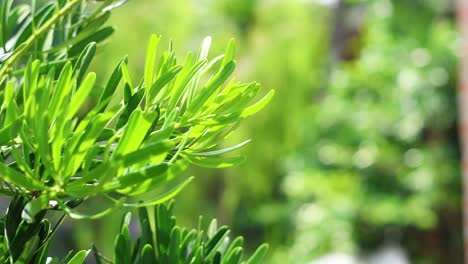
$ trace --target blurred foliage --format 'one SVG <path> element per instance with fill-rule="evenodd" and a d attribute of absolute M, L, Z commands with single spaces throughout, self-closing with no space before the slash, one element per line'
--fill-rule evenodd
<path fill-rule="evenodd" d="M 455 31 L 453 6 L 450 0 L 359 0 L 345 1 L 191 0 L 140 0 L 129 2 L 126 10 L 118 10 L 111 20 L 117 27 L 114 44 L 109 44 L 92 67 L 99 71 L 128 51 L 130 58 L 144 57 L 144 49 L 135 41 L 154 31 L 172 40 L 177 50 L 194 49 L 203 36 L 212 35 L 215 43 L 224 43 L 234 35 L 240 48 L 237 74 L 243 79 L 256 79 L 267 88 L 276 89 L 276 96 L 266 109 L 234 134 L 230 143 L 238 143 L 240 138 L 256 138 L 245 149 L 248 159 L 242 166 L 224 170 L 221 178 L 218 171 L 191 169 L 191 174 L 200 175 L 179 197 L 175 213 L 184 225 L 190 225 L 189 220 L 202 213 L 231 225 L 234 233 L 245 234 L 252 246 L 265 239 L 272 245 L 269 263 L 307 262 L 332 251 L 364 253 L 390 242 L 401 243 L 415 263 L 461 263 L 461 195 L 455 102 L 457 36 Z M 112 216 L 98 227 L 105 232 L 118 228 Z M 212 50 L 217 53 L 224 48 L 213 45 Z M 137 65 L 129 65 L 138 72 L 144 70 Z"/>
<path fill-rule="evenodd" d="M 361 33 L 357 36 L 363 44 L 357 52 L 356 57 L 333 66 L 329 87 L 317 99 L 321 102 L 308 109 L 309 117 L 305 131 L 305 143 L 291 159 L 290 169 L 283 182 L 283 189 L 291 203 L 303 202 L 295 215 L 296 235 L 292 255 L 309 259 L 330 251 L 352 251 L 376 248 L 384 243 L 397 242 L 406 247 L 414 260 L 429 261 L 423 263 L 461 263 L 460 208 L 461 195 L 458 144 L 456 130 L 456 34 L 453 23 L 446 12 L 426 3 L 415 1 L 375 1 L 366 7 L 366 16 Z M 421 243 L 415 241 L 428 241 L 430 237 L 434 242 Z"/>

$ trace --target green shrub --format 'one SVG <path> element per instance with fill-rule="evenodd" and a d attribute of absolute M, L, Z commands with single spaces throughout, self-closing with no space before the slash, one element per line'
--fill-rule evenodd
<path fill-rule="evenodd" d="M 202 229 L 202 218 L 200 217 L 197 229 L 188 229 L 177 226 L 175 217 L 172 215 L 173 203 L 166 204 L 160 204 L 154 207 L 154 213 L 152 214 L 145 208 L 139 209 L 139 220 L 141 233 L 133 244 L 130 232 L 131 214 L 127 212 L 122 221 L 120 234 L 115 238 L 115 250 L 114 263 L 179 263 L 196 264 L 194 263 L 233 264 L 241 263 L 250 264 L 260 263 L 269 247 L 265 244 L 259 247 L 247 260 L 243 261 L 243 245 L 244 241 L 243 237 L 237 237 L 231 241 L 229 237 L 230 231 L 227 226 L 217 227 L 217 223 L 216 218 L 212 220 L 207 230 Z M 107 260 L 103 256 L 96 251 L 96 256 L 98 263 Z M 152 222 L 155 226 L 154 230 L 151 226 Z"/>
<path fill-rule="evenodd" d="M 248 141 L 223 149 L 216 148 L 237 126 L 239 121 L 254 114 L 267 104 L 273 95 L 273 90 L 256 102 L 251 104 L 261 87 L 257 82 L 243 83 L 230 78 L 236 66 L 234 59 L 234 41 L 229 43 L 224 54 L 208 60 L 211 38 L 205 39 L 198 54 L 188 53 L 183 62 L 178 63 L 171 43 L 167 50 L 158 55 L 159 36 L 152 35 L 148 44 L 143 77 L 137 79 L 130 76 L 125 56 L 115 67 L 107 82 L 98 85 L 96 73 L 87 72 L 98 47 L 113 33 L 112 27 L 105 26 L 111 9 L 125 2 L 113 0 L 94 2 L 74 0 L 70 1 L 32 1 L 29 5 L 2 1 L 0 43 L 2 50 L 0 73 L 0 160 L 0 193 L 13 198 L 11 204 L 1 223 L 6 231 L 0 235 L 3 260 L 17 263 L 45 263 L 50 239 L 62 220 L 52 229 L 46 212 L 56 210 L 76 219 L 93 219 L 101 217 L 119 207 L 140 207 L 159 204 L 172 198 L 193 179 L 182 174 L 189 164 L 213 168 L 222 168 L 243 162 L 243 156 L 223 155 L 244 146 Z M 94 197 L 106 199 L 112 204 L 95 213 L 87 215 L 79 212 L 76 207 Z M 132 203 L 132 197 L 148 194 L 153 194 L 152 198 L 144 202 Z M 81 263 L 88 253 L 81 250 L 69 263 Z M 123 94 L 123 101 L 113 99 L 119 94 Z"/>
<path fill-rule="evenodd" d="M 362 42 L 352 59 L 338 63 L 331 72 L 330 87 L 316 96 L 321 100 L 308 111 L 309 116 L 306 125 L 306 142 L 292 159 L 290 173 L 284 178 L 283 189 L 288 197 L 288 204 L 296 205 L 297 209 L 293 219 L 296 224 L 295 241 L 289 252 L 293 256 L 303 256 L 304 262 L 332 251 L 356 253 L 371 251 L 389 241 L 402 245 L 414 261 L 429 263 L 462 262 L 461 211 L 461 194 L 458 145 L 456 131 L 456 70 L 457 56 L 454 48 L 457 37 L 453 20 L 429 1 L 371 1 L 366 7 L 366 23 L 362 26 L 363 32 L 350 40 L 349 49 L 357 42 Z M 420 244 L 427 236 L 448 246 L 444 247 Z M 414 10 L 418 10 L 418 15 L 414 17 Z"/>

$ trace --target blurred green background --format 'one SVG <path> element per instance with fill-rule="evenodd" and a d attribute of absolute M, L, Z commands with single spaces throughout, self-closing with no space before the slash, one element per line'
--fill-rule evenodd
<path fill-rule="evenodd" d="M 396 245 L 411 263 L 462 263 L 461 191 L 456 108 L 457 37 L 453 2 L 446 0 L 372 0 L 366 1 L 304 0 L 134 0 L 114 12 L 111 23 L 116 26 L 116 33 L 101 51 L 93 67 L 102 76 L 107 76 L 121 57 L 128 53 L 131 73 L 136 76 L 142 76 L 147 40 L 151 33 L 162 34 L 165 43 L 172 41 L 181 58 L 187 50 L 197 50 L 204 36 L 213 36 L 211 57 L 221 53 L 231 36 L 236 39 L 238 64 L 237 75 L 243 81 L 258 80 L 266 89 L 276 89 L 276 96 L 267 108 L 243 124 L 226 145 L 236 144 L 247 138 L 254 139 L 243 150 L 248 159 L 242 166 L 221 170 L 190 169 L 197 179 L 177 197 L 176 214 L 181 224 L 194 226 L 199 215 L 218 218 L 220 223 L 230 225 L 237 235 L 244 235 L 249 246 L 254 247 L 264 241 L 271 245 L 268 263 L 310 263 L 326 255 L 337 253 L 358 256 L 370 255 L 389 245 Z M 97 223 L 89 221 L 74 221 L 76 246 L 88 248 L 92 240 L 105 252 L 109 252 L 111 246 L 104 243 L 116 234 L 121 213 L 115 213 Z"/>

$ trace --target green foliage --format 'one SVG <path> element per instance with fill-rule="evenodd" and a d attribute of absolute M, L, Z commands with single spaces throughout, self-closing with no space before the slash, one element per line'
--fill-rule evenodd
<path fill-rule="evenodd" d="M 259 80 L 265 87 L 275 87 L 275 96 L 265 109 L 252 119 L 247 119 L 223 145 L 228 146 L 234 145 L 246 138 L 253 138 L 254 144 L 247 144 L 243 149 L 249 159 L 241 165 L 224 170 L 206 170 L 194 167 L 189 169 L 191 174 L 204 176 L 191 183 L 177 198 L 176 214 L 182 223 L 199 215 L 199 208 L 203 208 L 205 214 L 222 220 L 230 225 L 234 232 L 245 235 L 248 245 L 267 240 L 273 249 L 266 263 L 290 263 L 289 259 L 277 257 L 285 254 L 286 248 L 292 238 L 290 232 L 294 227 L 289 218 L 295 208 L 293 203 L 282 206 L 285 196 L 281 191 L 281 182 L 287 172 L 287 156 L 304 143 L 303 127 L 311 113 L 305 111 L 313 102 L 311 95 L 326 84 L 324 79 L 327 75 L 329 12 L 325 7 L 302 1 L 258 1 L 208 0 L 206 5 L 199 6 L 196 1 L 172 0 L 140 0 L 128 9 L 140 10 L 140 16 L 134 18 L 134 24 L 126 23 L 127 13 L 117 11 L 114 17 L 119 30 L 114 37 L 123 42 L 130 38 L 137 38 L 149 29 L 159 32 L 169 32 L 175 39 L 174 45 L 180 50 L 192 48 L 206 31 L 213 36 L 212 50 L 224 50 L 219 44 L 234 34 L 238 48 L 236 52 L 239 64 L 239 78 Z M 105 69 L 115 53 L 124 52 L 123 47 L 114 42 L 97 59 L 96 69 Z M 135 45 L 130 49 L 132 57 L 142 57 L 144 52 Z M 94 229 L 93 235 L 98 239 L 113 229 L 105 231 Z M 133 74 L 144 73 L 135 64 Z M 107 228 L 113 224 L 111 220 L 102 224 Z M 134 31 L 135 25 L 139 25 L 140 31 Z M 251 23 L 246 27 L 241 27 L 244 22 Z M 195 199 L 200 206 L 192 206 Z"/>
<path fill-rule="evenodd" d="M 148 44 L 143 77 L 136 78 L 129 73 L 126 56 L 116 65 L 107 82 L 100 86 L 96 73 L 88 71 L 98 48 L 113 32 L 112 27 L 104 26 L 110 15 L 109 11 L 125 2 L 114 0 L 91 2 L 81 0 L 59 1 L 31 1 L 30 5 L 6 1 L 2 2 L 0 12 L 0 125 L 0 194 L 11 197 L 11 206 L 2 221 L 1 254 L 3 262 L 20 263 L 50 263 L 47 257 L 50 239 L 57 227 L 51 229 L 47 214 L 51 210 L 63 211 L 67 215 L 77 219 L 102 217 L 120 207 L 143 207 L 162 203 L 172 198 L 193 179 L 182 174 L 190 164 L 212 168 L 221 168 L 236 165 L 244 160 L 243 156 L 223 156 L 250 142 L 246 141 L 220 150 L 219 145 L 238 126 L 239 122 L 261 110 L 272 99 L 273 91 L 268 92 L 261 100 L 253 102 L 261 88 L 257 82 L 243 83 L 231 78 L 237 64 L 234 59 L 235 41 L 229 42 L 225 53 L 209 59 L 210 38 L 205 39 L 198 54 L 189 52 L 180 64 L 171 43 L 166 51 L 158 52 L 159 36 L 152 35 Z M 112 204 L 91 215 L 79 213 L 75 207 L 95 196 L 105 199 Z M 69 263 L 82 263 L 89 252 L 82 251 L 65 259 Z M 132 204 L 131 197 L 146 195 L 152 195 L 147 201 Z M 214 250 L 216 240 L 212 240 L 200 250 Z M 147 246 L 142 252 L 143 258 L 152 258 Z M 263 252 L 263 248 L 253 257 L 252 262 Z M 114 99 L 118 94 L 123 94 L 122 100 Z M 120 238 L 119 247 L 127 243 Z"/>
<path fill-rule="evenodd" d="M 45 216 L 45 212 L 36 215 L 33 223 L 29 223 L 25 222 L 21 215 L 27 201 L 24 198 L 16 196 L 12 201 L 5 215 L 0 220 L 0 263 L 31 263 L 42 264 L 49 263 L 56 264 L 60 263 L 77 264 L 82 264 L 90 251 L 82 250 L 73 255 L 71 250 L 63 260 L 55 259 L 48 257 L 50 240 L 57 230 L 58 226 L 64 221 L 65 215 L 60 218 L 54 227 Z"/>
<path fill-rule="evenodd" d="M 189 229 L 176 225 L 176 218 L 172 215 L 173 203 L 168 204 L 159 204 L 155 206 L 153 215 L 149 210 L 142 208 L 139 209 L 139 222 L 141 232 L 132 243 L 131 230 L 131 215 L 129 212 L 123 217 L 119 235 L 115 238 L 115 254 L 113 259 L 116 264 L 120 263 L 124 264 L 131 263 L 184 263 L 191 264 L 200 263 L 236 264 L 234 263 L 253 264 L 262 263 L 269 245 L 263 244 L 249 257 L 244 256 L 243 237 L 237 237 L 231 241 L 229 237 L 230 231 L 226 225 L 218 228 L 216 219 L 212 220 L 207 230 L 202 229 L 202 218 L 200 217 L 199 224 L 197 229 Z M 103 263 L 106 259 L 99 252 L 95 251 L 95 255 L 98 263 Z M 154 222 L 154 228 L 150 225 Z"/>
<path fill-rule="evenodd" d="M 76 218 L 96 218 L 112 210 L 107 209 L 100 213 L 89 216 L 80 215 L 65 203 L 95 196 L 103 195 L 113 202 L 115 206 L 133 206 L 124 202 L 130 196 L 141 195 L 159 188 L 164 188 L 159 196 L 138 206 L 143 206 L 162 202 L 171 198 L 189 182 L 191 178 L 178 177 L 189 163 L 210 167 L 223 167 L 235 165 L 244 160 L 238 156 L 221 158 L 218 154 L 234 150 L 244 144 L 216 151 L 207 151 L 217 145 L 238 121 L 257 112 L 271 99 L 272 91 L 255 104 L 248 106 L 261 87 L 256 83 L 246 84 L 232 80 L 224 86 L 236 66 L 232 58 L 233 42 L 227 47 L 227 56 L 220 55 L 211 61 L 206 58 L 209 47 L 209 39 L 203 44 L 199 57 L 189 53 L 182 65 L 178 65 L 172 48 L 160 55 L 156 68 L 156 55 L 159 38 L 153 34 L 149 42 L 143 81 L 135 86 L 127 70 L 125 59 L 118 64 L 96 104 L 87 111 L 81 111 L 88 96 L 95 85 L 96 75 L 92 73 L 84 74 L 97 47 L 94 42 L 87 45 L 75 64 L 67 62 L 55 80 L 55 68 L 50 69 L 47 74 L 40 74 L 41 61 L 37 60 L 28 63 L 24 71 L 24 81 L 10 79 L 5 88 L 5 98 L 0 117 L 3 121 L 3 160 L 14 159 L 10 164 L 0 164 L 1 178 L 8 186 L 7 194 L 11 192 L 20 193 L 34 197 L 26 207 L 22 216 L 30 222 L 39 211 L 50 208 L 50 201 L 56 201 L 61 209 Z M 110 100 L 121 78 L 124 80 L 124 99 L 121 104 L 109 105 Z M 113 192 L 124 195 L 117 199 L 107 195 Z M 205 83 L 200 79 L 209 79 Z"/>
<path fill-rule="evenodd" d="M 2 63 L 0 67 L 0 81 L 4 80 L 8 74 L 17 75 L 22 75 L 24 70 L 23 64 L 30 58 L 41 60 L 40 68 L 43 73 L 53 67 L 58 70 L 69 60 L 76 60 L 81 52 L 88 43 L 93 42 L 102 43 L 113 31 L 112 27 L 103 27 L 110 15 L 109 11 L 120 3 L 126 2 L 119 0 L 109 0 L 96 3 L 78 0 L 65 1 L 61 0 L 53 1 L 33 1 L 29 4 L 16 2 L 12 0 L 2 1 L 0 16 L 1 20 L 0 41 L 0 46 L 2 53 L 0 60 Z"/>
<path fill-rule="evenodd" d="M 303 256 L 304 262 L 331 251 L 357 252 L 374 249 L 389 240 L 403 245 L 415 260 L 430 259 L 429 263 L 460 262 L 461 243 L 459 215 L 461 196 L 459 162 L 459 156 L 457 148 L 455 87 L 456 65 L 457 60 L 455 50 L 456 32 L 452 22 L 433 10 L 431 5 L 415 1 L 376 1 L 368 5 L 366 29 L 359 37 L 363 47 L 355 51 L 355 58 L 337 64 L 332 72 L 329 89 L 317 95 L 321 102 L 310 108 L 305 132 L 307 136 L 304 145 L 291 157 L 289 173 L 284 179 L 282 188 L 287 195 L 290 204 L 298 204 L 294 219 L 297 228 L 295 241 L 290 254 Z M 438 246 L 430 249 L 409 241 L 437 232 L 444 229 L 451 238 L 441 237 L 433 238 L 443 241 L 451 241 L 448 252 Z M 415 21 L 414 10 L 419 10 Z"/>

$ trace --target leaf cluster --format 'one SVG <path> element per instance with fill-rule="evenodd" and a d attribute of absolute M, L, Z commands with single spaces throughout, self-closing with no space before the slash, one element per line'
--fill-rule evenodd
<path fill-rule="evenodd" d="M 0 176 L 5 183 L 4 193 L 22 193 L 32 198 L 22 215 L 31 222 L 36 213 L 50 207 L 53 202 L 73 217 L 80 218 L 85 217 L 68 206 L 67 202 L 83 200 L 93 196 L 104 195 L 117 206 L 132 206 L 124 202 L 128 197 L 142 194 L 165 187 L 160 196 L 140 205 L 159 203 L 171 198 L 192 179 L 178 178 L 189 162 L 201 166 L 219 168 L 234 165 L 242 161 L 243 156 L 223 157 L 218 156 L 242 146 L 245 142 L 226 149 L 211 151 L 220 141 L 228 135 L 240 120 L 257 112 L 271 99 L 272 91 L 254 105 L 248 105 L 261 87 L 256 83 L 245 84 L 232 80 L 224 85 L 234 70 L 236 64 L 233 60 L 234 44 L 230 41 L 225 54 L 210 60 L 206 59 L 210 39 L 205 40 L 198 57 L 189 52 L 182 65 L 178 65 L 172 48 L 162 54 L 157 65 L 155 60 L 159 38 L 153 34 L 149 42 L 144 77 L 136 86 L 128 72 L 125 58 L 120 61 L 103 89 L 95 105 L 86 111 L 85 104 L 92 90 L 96 88 L 96 74 L 85 73 L 95 53 L 96 43 L 88 44 L 75 63 L 67 62 L 55 79 L 55 68 L 51 68 L 46 74 L 41 74 L 41 62 L 37 60 L 27 63 L 22 80 L 8 80 L 2 97 L 0 143 L 4 146 L 1 153 Z M 110 103 L 121 81 L 124 85 L 124 97 L 122 102 L 114 105 Z M 89 218 L 98 217 L 112 210 L 109 208 Z M 108 194 L 118 193 L 118 199 Z"/>
<path fill-rule="evenodd" d="M 41 71 L 46 71 L 52 67 L 61 68 L 66 62 L 71 60 L 76 61 L 81 52 L 88 43 L 93 42 L 101 43 L 109 37 L 114 31 L 113 27 L 104 25 L 110 17 L 110 10 L 126 2 L 125 0 L 108 0 L 99 2 L 78 0 L 32 1 L 28 4 L 11 0 L 6 0 L 1 2 L 0 11 L 0 81 L 2 81 L 9 75 L 19 76 L 23 73 L 25 64 L 29 58 L 41 60 Z"/>
<path fill-rule="evenodd" d="M 130 233 L 131 214 L 127 213 L 122 220 L 121 229 L 115 240 L 115 255 L 112 263 L 119 264 L 142 263 L 156 263 L 219 264 L 254 264 L 261 263 L 269 246 L 263 243 L 250 257 L 244 258 L 243 237 L 237 237 L 231 241 L 229 237 L 230 231 L 227 226 L 218 227 L 216 219 L 213 219 L 206 230 L 202 228 L 202 218 L 200 217 L 199 224 L 197 229 L 189 229 L 178 226 L 175 218 L 172 214 L 173 202 L 166 204 L 159 204 L 154 207 L 154 214 L 152 214 L 145 208 L 139 208 L 139 221 L 141 232 L 133 243 Z M 95 250 L 95 254 L 98 263 L 103 263 L 107 260 Z M 155 223 L 155 228 L 151 228 L 151 223 Z"/>
<path fill-rule="evenodd" d="M 88 71 L 98 48 L 113 32 L 112 27 L 104 26 L 110 15 L 109 10 L 126 2 L 121 0 L 87 1 L 82 0 L 32 1 L 29 5 L 7 0 L 0 3 L 0 194 L 12 197 L 10 207 L 0 222 L 0 261 L 15 263 L 82 263 L 90 251 L 81 251 L 72 257 L 71 253 L 62 262 L 48 257 L 49 241 L 65 217 L 94 219 L 113 211 L 116 207 L 140 207 L 160 204 L 172 198 L 193 179 L 182 174 L 190 164 L 213 168 L 221 168 L 238 164 L 244 160 L 243 156 L 223 156 L 245 145 L 249 140 L 230 147 L 219 149 L 221 142 L 232 133 L 241 120 L 256 113 L 268 103 L 274 94 L 272 90 L 258 101 L 254 101 L 261 87 L 257 82 L 243 83 L 231 78 L 236 66 L 234 41 L 229 42 L 224 54 L 209 59 L 210 38 L 205 39 L 198 53 L 188 53 L 180 63 L 171 44 L 165 51 L 158 53 L 160 38 L 153 34 L 148 43 L 143 75 L 140 79 L 130 75 L 127 57 L 120 59 L 106 83 L 98 84 L 96 73 Z M 183 238 L 195 243 L 194 237 L 183 232 L 173 236 L 175 240 L 157 240 L 158 245 L 164 247 L 166 242 L 179 248 L 191 249 L 196 263 L 218 263 L 222 256 L 231 260 L 225 263 L 238 263 L 242 254 L 239 240 L 232 251 L 216 251 L 229 232 L 224 226 L 216 234 L 209 232 L 208 240 L 200 236 L 196 245 L 177 245 Z M 90 216 L 76 211 L 77 206 L 93 197 L 102 197 L 113 204 Z M 47 213 L 50 209 L 64 212 L 63 216 L 52 228 Z M 154 255 L 169 261 L 173 254 L 155 247 L 155 243 L 149 243 L 155 250 Z M 159 218 L 171 224 L 170 207 L 161 206 Z M 167 227 L 159 221 L 156 233 L 171 235 L 175 223 Z M 130 198 L 151 193 L 152 199 L 133 204 Z M 144 246 L 139 252 L 147 259 L 149 250 Z M 263 245 L 252 262 L 266 251 Z M 118 238 L 120 248 L 123 238 Z"/>
<path fill-rule="evenodd" d="M 48 264 L 82 264 L 90 251 L 88 250 L 82 250 L 73 255 L 73 251 L 71 251 L 61 260 L 54 258 L 48 257 L 50 241 L 52 237 L 56 232 L 58 227 L 65 218 L 64 214 L 53 227 L 51 223 L 48 219 L 44 218 L 45 212 L 36 215 L 34 223 L 27 223 L 21 218 L 22 210 L 27 202 L 23 197 L 16 196 L 11 202 L 6 214 L 0 220 L 0 263 L 16 263 L 21 264 L 25 263 Z"/>

